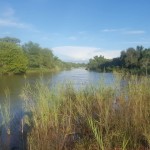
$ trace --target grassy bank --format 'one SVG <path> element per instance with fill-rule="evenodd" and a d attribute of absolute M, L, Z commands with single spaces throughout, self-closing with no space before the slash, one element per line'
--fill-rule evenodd
<path fill-rule="evenodd" d="M 27 69 L 25 73 L 13 74 L 15 73 L 3 73 L 0 69 L 0 73 L 1 77 L 3 75 L 16 75 L 29 74 L 35 74 L 48 73 L 57 72 L 63 70 L 68 70 L 72 68 L 64 68 L 56 67 L 52 69 L 44 68 L 31 68 Z"/>
<path fill-rule="evenodd" d="M 28 133 L 27 140 L 29 150 L 64 150 L 62 149 L 71 150 L 116 150 L 139 150 L 148 149 L 150 145 L 150 89 L 150 79 L 145 77 L 138 78 L 135 76 L 132 76 L 125 87 L 120 87 L 120 77 L 116 79 L 116 84 L 111 87 L 106 86 L 102 83 L 97 87 L 90 86 L 79 90 L 74 89 L 71 84 L 58 86 L 57 88 L 50 89 L 46 86 L 40 83 L 37 83 L 33 90 L 28 83 L 24 88 L 21 95 L 24 101 L 24 110 L 32 115 L 28 118 L 24 119 L 24 123 L 32 128 L 31 132 Z"/>
<path fill-rule="evenodd" d="M 32 69 L 28 69 L 26 72 L 26 74 L 39 73 L 45 73 L 56 72 L 62 70 L 59 68 L 50 69 L 44 68 L 30 68 Z"/>

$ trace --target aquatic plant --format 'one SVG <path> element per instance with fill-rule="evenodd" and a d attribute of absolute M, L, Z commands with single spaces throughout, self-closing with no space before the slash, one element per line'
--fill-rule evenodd
<path fill-rule="evenodd" d="M 124 150 L 137 150 L 148 149 L 150 146 L 150 134 L 149 130 L 150 126 L 150 89 L 149 91 L 150 83 L 150 79 L 147 77 L 143 77 L 131 76 L 126 79 L 126 83 L 122 85 L 122 76 L 119 75 L 115 81 L 113 86 L 105 86 L 103 80 L 98 87 L 94 86 L 88 86 L 79 90 L 75 89 L 72 84 L 59 85 L 54 88 L 50 88 L 41 82 L 37 83 L 34 86 L 27 84 L 22 90 L 21 96 L 23 100 L 24 105 L 23 107 L 25 111 L 32 114 L 32 118 L 27 118 L 30 120 L 28 124 L 32 129 L 27 136 L 28 150 L 51 150 L 56 149 L 61 150 L 65 149 L 88 150 L 98 149 L 105 150 L 111 150 L 115 149 Z M 6 119 L 8 124 L 9 120 Z M 5 117 L 9 118 L 9 115 Z"/>

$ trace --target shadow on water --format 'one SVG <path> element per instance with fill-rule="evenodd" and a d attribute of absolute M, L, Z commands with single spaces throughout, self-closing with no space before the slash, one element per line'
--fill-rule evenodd
<path fill-rule="evenodd" d="M 27 150 L 28 145 L 27 141 L 27 137 L 28 135 L 31 131 L 33 126 L 32 117 L 32 113 L 30 112 L 24 112 L 24 111 L 20 109 L 18 110 L 17 110 L 10 121 L 9 127 L 3 126 L 0 127 L 0 150 Z M 1 116 L 0 119 L 2 118 Z M 0 121 L 2 121 L 1 119 Z"/>

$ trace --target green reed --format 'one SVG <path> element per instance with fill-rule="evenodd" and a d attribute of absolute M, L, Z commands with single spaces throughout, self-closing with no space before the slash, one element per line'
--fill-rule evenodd
<path fill-rule="evenodd" d="M 26 85 L 22 91 L 22 97 L 24 100 L 26 111 L 32 112 L 33 116 L 32 118 L 34 126 L 28 136 L 28 150 L 34 150 L 77 149 L 86 149 L 109 150 L 114 149 L 127 150 L 125 149 L 134 150 L 147 149 L 150 145 L 150 89 L 150 79 L 146 77 L 139 77 L 133 76 L 125 80 L 128 82 L 124 87 L 120 86 L 122 76 L 116 74 L 117 77 L 113 85 L 107 87 L 102 80 L 99 87 L 89 86 L 77 91 L 71 84 L 61 85 L 54 89 L 50 89 L 45 84 L 37 83 L 32 89 L 30 85 Z"/>
<path fill-rule="evenodd" d="M 0 106 L 0 113 L 2 121 L 1 119 L 1 125 L 0 126 L 2 126 L 6 128 L 8 132 L 10 132 L 9 129 L 10 128 L 9 125 L 10 121 L 12 116 L 11 117 L 10 106 L 10 93 L 9 89 L 5 89 L 4 91 L 5 95 L 5 99 L 4 100 Z"/>

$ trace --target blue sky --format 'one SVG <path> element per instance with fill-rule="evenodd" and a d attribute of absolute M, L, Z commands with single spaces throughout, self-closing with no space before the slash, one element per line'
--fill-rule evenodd
<path fill-rule="evenodd" d="M 8 36 L 20 38 L 23 44 L 25 42 L 31 41 L 39 43 L 43 47 L 47 47 L 53 50 L 54 54 L 64 60 L 69 61 L 82 61 L 87 60 L 95 55 L 103 55 L 107 58 L 111 58 L 119 56 L 120 51 L 127 49 L 129 47 L 135 47 L 138 45 L 142 45 L 145 47 L 150 47 L 150 20 L 149 22 L 150 14 L 150 0 L 0 0 L 0 37 Z"/>

